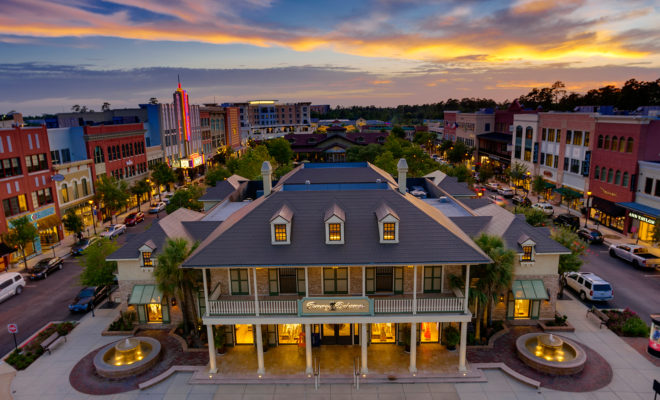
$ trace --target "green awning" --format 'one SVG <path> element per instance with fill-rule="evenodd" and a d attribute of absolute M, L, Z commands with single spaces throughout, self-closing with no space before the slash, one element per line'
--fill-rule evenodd
<path fill-rule="evenodd" d="M 544 285 L 542 280 L 537 279 L 535 280 L 514 280 L 512 287 L 512 291 L 513 295 L 516 300 L 522 299 L 535 300 L 547 300 L 548 296 L 547 291 Z"/>
<path fill-rule="evenodd" d="M 161 292 L 156 285 L 134 285 L 128 304 L 140 305 L 149 304 L 161 304 L 163 301 L 163 296 Z"/>
<path fill-rule="evenodd" d="M 575 190 L 571 189 L 567 187 L 563 187 L 559 188 L 553 190 L 558 193 L 559 193 L 563 196 L 570 198 L 579 198 L 583 197 L 583 194 Z"/>
<path fill-rule="evenodd" d="M 557 186 L 555 184 L 550 182 L 544 181 L 545 189 L 553 189 Z"/>

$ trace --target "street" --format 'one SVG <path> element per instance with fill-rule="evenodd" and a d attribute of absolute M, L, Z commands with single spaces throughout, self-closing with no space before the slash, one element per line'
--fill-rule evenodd
<path fill-rule="evenodd" d="M 45 280 L 31 281 L 26 277 L 26 289 L 19 295 L 13 296 L 0 304 L 0 356 L 4 355 L 14 349 L 14 341 L 12 335 L 8 333 L 6 325 L 13 322 L 18 325 L 19 332 L 16 337 L 19 344 L 28 338 L 50 321 L 72 321 L 79 320 L 84 314 L 73 314 L 69 312 L 68 306 L 82 287 L 78 280 L 82 270 L 81 264 L 82 258 L 67 257 L 64 262 L 63 269 L 50 274 Z M 120 235 L 117 239 L 117 243 L 121 246 L 131 234 L 145 231 L 156 219 L 155 214 L 145 214 L 145 221 L 134 227 L 128 227 L 126 234 Z M 48 251 L 43 256 L 52 256 L 52 252 Z M 166 212 L 161 212 L 160 217 L 166 216 Z M 22 265 L 18 272 L 23 273 Z M 123 214 L 119 220 L 123 223 Z"/>
<path fill-rule="evenodd" d="M 614 291 L 614 299 L 607 302 L 594 302 L 586 301 L 586 305 L 594 305 L 598 308 L 629 308 L 634 311 L 646 322 L 650 323 L 649 314 L 660 312 L 660 270 L 638 270 L 634 268 L 627 262 L 617 258 L 612 258 L 608 253 L 608 247 L 604 245 L 591 245 L 583 258 L 585 262 L 581 268 L 581 272 L 592 272 L 609 282 L 612 286 Z M 577 300 L 578 296 L 568 288 L 568 292 Z"/>

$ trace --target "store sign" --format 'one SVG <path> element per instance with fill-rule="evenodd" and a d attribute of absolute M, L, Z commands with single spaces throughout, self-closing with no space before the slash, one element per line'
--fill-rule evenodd
<path fill-rule="evenodd" d="M 603 194 L 607 195 L 611 197 L 617 197 L 617 193 L 609 191 L 601 187 L 599 187 L 599 188 Z"/>
<path fill-rule="evenodd" d="M 54 206 L 50 206 L 50 207 L 37 211 L 27 215 L 28 219 L 32 222 L 36 222 L 38 220 L 55 214 L 55 210 Z M 14 227 L 12 221 L 8 221 L 8 225 L 9 229 L 13 229 Z"/>
<path fill-rule="evenodd" d="M 349 298 L 305 298 L 298 301 L 299 311 L 299 316 L 322 315 L 373 315 L 373 302 L 371 299 L 362 297 L 353 297 Z"/>
<path fill-rule="evenodd" d="M 591 155 L 591 151 L 586 151 L 585 154 L 585 159 L 582 163 L 582 175 L 586 177 L 587 176 L 589 176 L 590 164 Z"/>
<path fill-rule="evenodd" d="M 538 161 L 539 152 L 539 148 L 538 143 L 534 143 L 533 152 L 533 163 L 537 163 Z"/>
<path fill-rule="evenodd" d="M 650 218 L 633 212 L 629 212 L 628 215 L 629 217 L 634 218 L 652 225 L 655 225 L 655 220 Z"/>
<path fill-rule="evenodd" d="M 553 176 L 552 172 L 548 171 L 543 171 L 543 175 L 547 177 L 552 178 Z"/>

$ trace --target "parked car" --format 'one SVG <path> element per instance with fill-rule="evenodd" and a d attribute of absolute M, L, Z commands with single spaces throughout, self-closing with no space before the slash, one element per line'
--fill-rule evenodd
<path fill-rule="evenodd" d="M 75 243 L 71 248 L 71 255 L 74 256 L 78 256 L 82 255 L 84 250 L 99 240 L 99 238 L 95 237 L 91 237 L 93 238 L 84 238 Z"/>
<path fill-rule="evenodd" d="M 486 189 L 485 187 L 479 184 L 475 184 L 473 187 L 473 189 L 478 195 L 482 195 L 485 193 Z"/>
<path fill-rule="evenodd" d="M 657 268 L 660 264 L 660 257 L 649 252 L 647 248 L 639 245 L 629 244 L 614 244 L 610 246 L 609 251 L 610 256 L 621 258 L 632 263 L 635 268 Z"/>
<path fill-rule="evenodd" d="M 125 233 L 126 229 L 126 225 L 122 224 L 113 224 L 115 225 L 110 225 L 104 229 L 104 231 L 99 235 L 111 239 L 121 234 Z"/>
<path fill-rule="evenodd" d="M 553 220 L 555 224 L 573 229 L 579 229 L 580 225 L 579 217 L 575 215 L 569 213 L 565 213 L 557 216 Z"/>
<path fill-rule="evenodd" d="M 496 191 L 502 186 L 498 183 L 494 182 L 489 182 L 491 183 L 486 183 L 485 186 L 489 191 Z"/>
<path fill-rule="evenodd" d="M 499 206 L 503 206 L 507 204 L 506 200 L 502 197 L 502 196 L 493 194 L 488 196 L 488 200 L 493 203 L 497 204 Z"/>
<path fill-rule="evenodd" d="M 170 204 L 170 201 L 173 196 L 173 194 L 162 195 L 163 202 L 167 205 Z"/>
<path fill-rule="evenodd" d="M 414 196 L 423 199 L 427 197 L 427 192 L 420 186 L 412 186 L 412 187 L 409 193 Z"/>
<path fill-rule="evenodd" d="M 544 203 L 537 203 L 532 206 L 532 207 L 540 210 L 543 211 L 545 215 L 550 216 L 554 214 L 554 209 L 552 205 L 548 203 L 542 202 Z"/>
<path fill-rule="evenodd" d="M 603 235 L 597 230 L 582 228 L 577 231 L 578 236 L 586 241 L 590 244 L 595 244 L 593 243 L 599 244 L 603 243 L 604 239 Z"/>
<path fill-rule="evenodd" d="M 63 259 L 59 257 L 51 257 L 40 260 L 36 265 L 35 264 L 32 268 L 28 269 L 28 275 L 30 280 L 44 279 L 47 278 L 48 274 L 57 270 L 61 270 L 63 266 Z"/>
<path fill-rule="evenodd" d="M 137 224 L 138 223 L 143 222 L 145 218 L 144 213 L 140 211 L 141 212 L 132 213 L 125 217 L 124 224 L 128 226 L 133 226 Z"/>
<path fill-rule="evenodd" d="M 162 202 L 152 203 L 149 210 L 149 213 L 157 213 L 166 209 L 166 203 L 161 201 Z"/>
<path fill-rule="evenodd" d="M 86 312 L 102 302 L 109 294 L 109 286 L 95 286 L 97 287 L 90 286 L 82 289 L 76 296 L 73 301 L 68 307 L 71 312 Z"/>
<path fill-rule="evenodd" d="M 0 274 L 0 302 L 5 300 L 11 296 L 21 294 L 26 285 L 26 282 L 21 274 L 16 272 L 6 272 Z"/>
<path fill-rule="evenodd" d="M 506 198 L 510 198 L 514 196 L 515 193 L 513 189 L 509 187 L 499 187 L 497 190 L 498 194 L 499 194 Z"/>
<path fill-rule="evenodd" d="M 525 207 L 528 207 L 532 205 L 532 203 L 530 199 L 529 198 L 518 195 L 512 197 L 512 200 L 513 204 L 518 205 Z"/>
<path fill-rule="evenodd" d="M 602 301 L 608 301 L 614 299 L 612 285 L 598 276 L 590 272 L 568 272 L 564 274 L 563 281 L 564 285 L 569 287 L 577 292 L 581 300 Z"/>

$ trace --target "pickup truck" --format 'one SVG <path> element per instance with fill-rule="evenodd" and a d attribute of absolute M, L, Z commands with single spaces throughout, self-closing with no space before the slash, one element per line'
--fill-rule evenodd
<path fill-rule="evenodd" d="M 648 252 L 648 250 L 643 246 L 631 244 L 617 244 L 615 245 L 611 245 L 609 251 L 610 256 L 614 257 L 618 257 L 632 263 L 635 268 L 657 268 L 660 264 L 660 257 Z"/>

